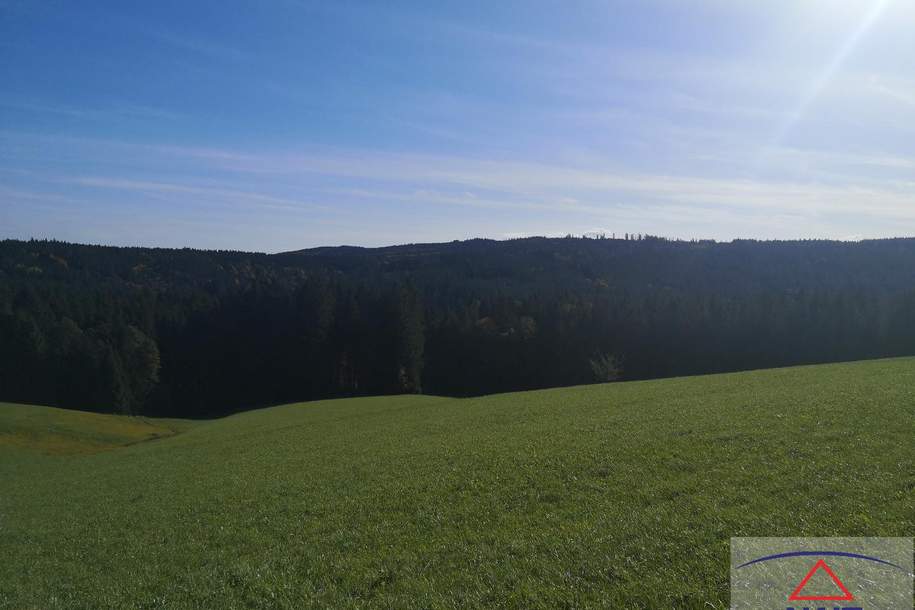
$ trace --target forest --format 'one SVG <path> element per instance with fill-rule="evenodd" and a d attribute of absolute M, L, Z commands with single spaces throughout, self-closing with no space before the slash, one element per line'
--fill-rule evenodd
<path fill-rule="evenodd" d="M 463 396 L 620 380 L 631 380 L 915 354 L 915 239 L 856 241 L 675 241 L 638 234 L 614 238 L 529 238 L 504 241 L 480 240 L 373 248 L 318 248 L 280 254 L 93 246 L 38 240 L 0 242 L 0 401 L 40 404 L 86 410 L 173 417 L 209 417 L 279 403 L 348 396 L 411 393 Z"/>

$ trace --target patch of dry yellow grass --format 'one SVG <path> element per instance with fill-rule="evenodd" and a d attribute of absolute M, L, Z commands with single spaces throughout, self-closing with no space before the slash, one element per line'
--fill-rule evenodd
<path fill-rule="evenodd" d="M 129 417 L 34 406 L 0 403 L 0 447 L 22 447 L 48 454 L 67 454 L 90 453 L 174 435 L 189 424 L 172 420 L 150 420 L 140 417 Z"/>

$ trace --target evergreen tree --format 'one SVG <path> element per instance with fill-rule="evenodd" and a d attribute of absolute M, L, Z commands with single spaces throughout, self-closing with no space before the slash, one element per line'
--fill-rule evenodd
<path fill-rule="evenodd" d="M 425 338 L 423 309 L 421 301 L 415 288 L 411 284 L 400 288 L 398 292 L 397 323 L 397 377 L 400 391 L 408 393 L 420 393 L 422 389 L 422 375 L 424 364 Z"/>

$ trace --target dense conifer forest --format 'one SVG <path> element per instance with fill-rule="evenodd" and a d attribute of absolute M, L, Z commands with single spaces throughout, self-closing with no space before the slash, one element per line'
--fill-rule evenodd
<path fill-rule="evenodd" d="M 272 404 L 329 397 L 418 392 L 459 396 L 607 381 L 641 379 L 889 356 L 915 354 L 915 240 L 759 242 L 674 241 L 629 235 L 624 239 L 534 238 L 505 241 L 478 240 L 369 249 L 350 247 L 322 248 L 272 255 L 239 252 L 105 247 L 46 241 L 0 241 L 0 400 L 158 416 L 204 417 Z"/>

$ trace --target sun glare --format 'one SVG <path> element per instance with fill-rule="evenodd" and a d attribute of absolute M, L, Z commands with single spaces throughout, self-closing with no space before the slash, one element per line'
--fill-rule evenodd
<path fill-rule="evenodd" d="M 797 124 L 804 118 L 811 106 L 820 96 L 823 91 L 841 70 L 860 42 L 872 29 L 891 4 L 893 0 L 874 0 L 863 7 L 853 3 L 831 2 L 830 5 L 841 6 L 848 10 L 849 6 L 855 6 L 860 19 L 823 68 L 801 93 L 796 105 L 786 116 L 767 145 L 767 151 L 781 144 Z"/>

